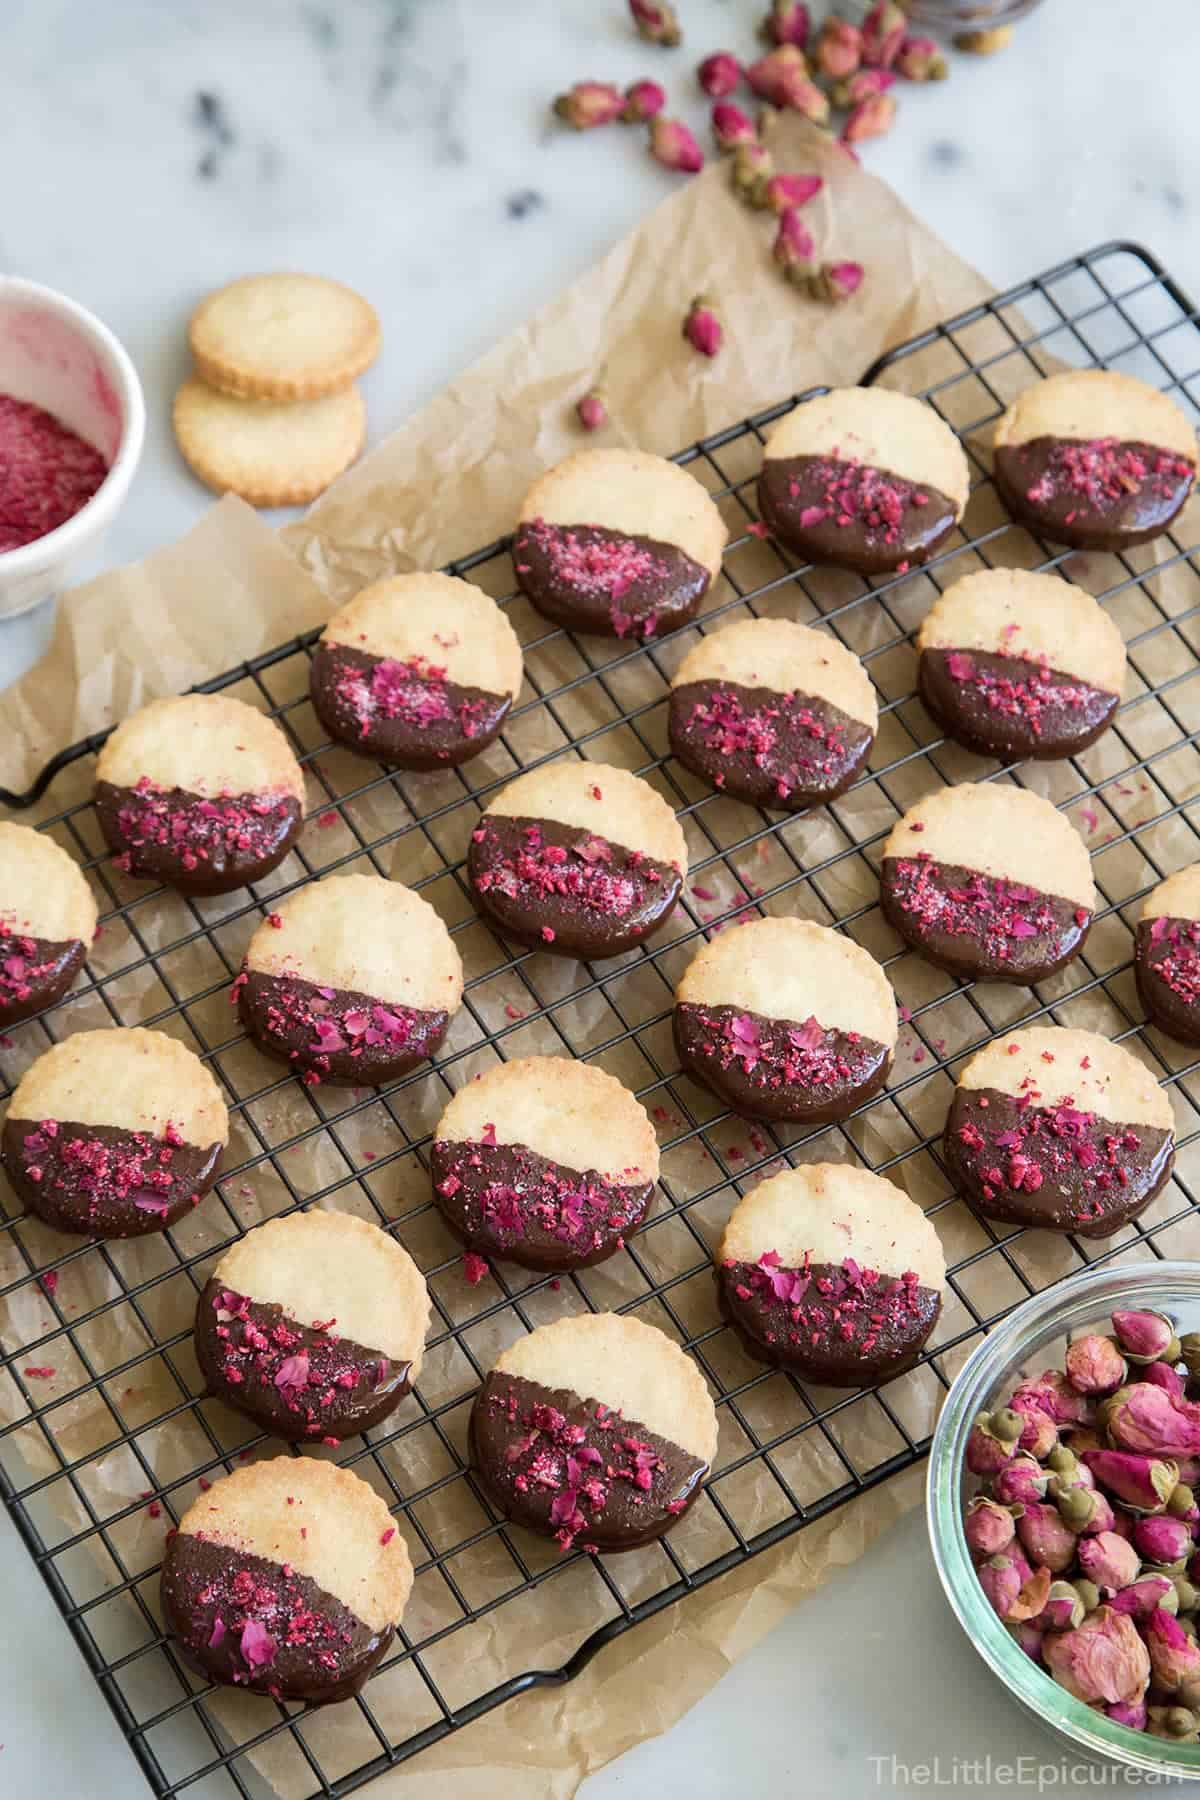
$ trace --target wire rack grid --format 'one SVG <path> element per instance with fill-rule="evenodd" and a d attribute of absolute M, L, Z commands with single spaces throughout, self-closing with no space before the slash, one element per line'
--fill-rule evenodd
<path fill-rule="evenodd" d="M 1074 258 L 891 352 L 863 377 L 922 392 L 961 436 L 973 470 L 964 528 L 925 570 L 876 583 L 800 565 L 756 527 L 754 488 L 765 430 L 795 398 L 698 443 L 677 457 L 712 491 L 732 528 L 725 569 L 697 626 L 638 649 L 549 630 L 515 591 L 507 539 L 451 565 L 504 603 L 525 647 L 527 687 L 499 742 L 463 770 L 416 777 L 381 770 L 325 742 L 306 698 L 311 633 L 205 685 L 252 700 L 282 722 L 306 766 L 312 807 L 299 847 L 268 882 L 217 901 L 193 901 L 126 879 L 105 860 L 90 799 L 98 737 L 55 757 L 27 795 L 6 795 L 84 863 L 104 902 L 87 977 L 63 1003 L 0 1041 L 0 1105 L 38 1052 L 71 1030 L 108 1023 L 155 1025 L 178 1036 L 208 1060 L 227 1091 L 234 1131 L 219 1189 L 173 1232 L 131 1244 L 81 1244 L 0 1203 L 0 1491 L 156 1796 L 343 1795 L 531 1685 L 566 1681 L 618 1634 L 920 1459 L 946 1388 L 979 1336 L 1023 1298 L 1082 1266 L 1120 1256 L 1199 1254 L 1200 1063 L 1140 1023 L 1129 963 L 1134 904 L 1166 873 L 1200 855 L 1200 570 L 1187 515 L 1159 542 L 1123 557 L 1056 554 L 1011 523 L 996 495 L 980 440 L 1015 392 L 1062 362 L 1127 369 L 1195 404 L 1200 348 L 1195 309 L 1146 251 L 1116 243 Z M 355 1211 L 395 1232 L 425 1270 L 435 1309 L 420 1387 L 384 1427 L 329 1452 L 384 1494 L 412 1548 L 417 1583 L 393 1654 L 359 1699 L 306 1710 L 215 1688 L 189 1673 L 161 1629 L 156 1586 L 164 1535 L 203 1487 L 248 1457 L 280 1450 L 204 1393 L 190 1343 L 194 1302 L 219 1252 L 261 1218 L 315 1204 Z M 700 1362 L 719 1405 L 721 1449 L 702 1499 L 667 1541 L 622 1558 L 563 1555 L 497 1519 L 473 1484 L 464 1432 L 473 1391 L 499 1348 L 535 1324 L 583 1308 L 630 1310 L 672 1333 Z M 935 1218 L 950 1269 L 942 1321 L 915 1370 L 875 1391 L 820 1390 L 749 1361 L 717 1317 L 711 1249 L 739 1193 L 783 1161 L 850 1158 L 901 1183 Z M 558 1282 L 500 1265 L 475 1287 L 430 1200 L 425 1154 L 451 1087 L 498 1059 L 533 1051 L 587 1057 L 635 1088 L 660 1130 L 663 1176 L 650 1219 L 612 1261 Z M 1180 1143 L 1174 1180 L 1140 1220 L 1102 1244 L 987 1226 L 971 1216 L 946 1181 L 937 1146 L 956 1067 L 993 1033 L 1041 1016 L 1129 1039 L 1171 1088 Z M 285 893 L 315 875 L 367 867 L 416 885 L 447 919 L 468 970 L 465 1003 L 437 1064 L 381 1091 L 309 1089 L 266 1061 L 238 1031 L 227 994 L 253 926 Z M 875 954 L 895 986 L 905 1022 L 889 1089 L 840 1125 L 806 1133 L 739 1121 L 678 1071 L 669 1029 L 672 987 L 704 935 L 760 911 L 795 913 L 844 929 Z M 685 823 L 692 863 L 679 910 L 651 947 L 593 968 L 507 947 L 475 914 L 462 872 L 469 832 L 487 798 L 518 768 L 563 752 L 623 764 L 650 778 Z M 878 913 L 877 863 L 890 823 L 931 786 L 964 778 L 1016 780 L 1054 798 L 1089 842 L 1101 905 L 1083 957 L 1037 990 L 965 984 L 929 969 L 901 947 Z M 1102 742 L 1068 763 L 1000 768 L 940 739 L 916 698 L 911 634 L 936 593 L 968 570 L 997 562 L 1057 570 L 1093 590 L 1121 625 L 1131 659 L 1126 701 Z M 670 674 L 700 629 L 747 615 L 778 614 L 825 627 L 864 659 L 878 689 L 881 727 L 867 774 L 832 807 L 802 819 L 763 814 L 705 789 L 665 753 L 665 700 Z"/>

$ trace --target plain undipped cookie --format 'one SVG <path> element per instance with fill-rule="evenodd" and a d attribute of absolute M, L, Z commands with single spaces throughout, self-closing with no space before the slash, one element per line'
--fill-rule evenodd
<path fill-rule="evenodd" d="M 724 931 L 698 951 L 676 989 L 672 1026 L 681 1065 L 742 1116 L 813 1123 L 840 1119 L 884 1086 L 899 1030 L 894 995 L 882 970 L 866 950 L 835 930 L 799 919 L 768 917 Z"/>
<path fill-rule="evenodd" d="M 510 937 L 529 946 L 589 960 L 618 954 L 637 945 L 665 921 L 679 896 L 687 863 L 686 840 L 671 808 L 645 780 L 617 767 L 571 759 L 541 765 L 512 781 L 491 801 L 471 839 L 467 874 L 481 909 Z"/>
<path fill-rule="evenodd" d="M 66 993 L 82 968 L 94 938 L 97 922 L 97 905 L 86 877 L 70 855 L 46 834 L 8 821 L 0 824 L 0 1029 L 16 1024 L 47 1008 Z"/>
<path fill-rule="evenodd" d="M 611 1551 L 633 1549 L 662 1536 L 694 1501 L 717 1453 L 716 1411 L 699 1368 L 665 1333 L 630 1316 L 602 1313 L 563 1318 L 533 1331 L 503 1352 L 475 1398 L 470 1419 L 471 1459 L 485 1493 L 499 1511 L 531 1530 L 556 1539 L 564 1549 L 576 1544 Z"/>
<path fill-rule="evenodd" d="M 946 1263 L 936 1230 L 919 1207 L 892 1182 L 848 1163 L 817 1163 L 786 1170 L 767 1179 L 740 1200 L 729 1220 L 715 1259 L 720 1309 L 752 1356 L 793 1369 L 813 1381 L 839 1386 L 864 1386 L 891 1378 L 914 1362 L 939 1317 Z"/>
<path fill-rule="evenodd" d="M 280 726 L 240 700 L 220 695 L 191 694 L 153 700 L 116 727 L 99 754 L 95 795 L 97 818 L 116 865 L 129 875 L 163 881 L 187 894 L 219 895 L 261 878 L 282 862 L 300 831 L 305 797 L 304 776 Z"/>
<path fill-rule="evenodd" d="M 401 1077 L 437 1051 L 463 996 L 463 970 L 460 956 L 444 923 L 430 904 L 404 885 L 373 875 L 347 874 L 307 884 L 288 897 L 256 928 L 235 986 L 239 1015 L 250 1036 L 268 1053 L 289 1063 L 309 1080 L 354 1085 L 378 1084 Z"/>
<path fill-rule="evenodd" d="M 435 1131 L 430 1166 L 435 1199 L 448 1225 L 469 1250 L 541 1271 L 561 1272 L 594 1264 L 613 1254 L 645 1215 L 660 1168 L 656 1133 L 643 1107 L 621 1083 L 595 1066 L 567 1058 L 534 1056 L 501 1064 L 462 1086 L 450 1101 Z"/>
<path fill-rule="evenodd" d="M 1057 576 L 1016 569 L 979 570 L 953 583 L 931 608 L 917 635 L 919 692 L 927 708 L 950 737 L 977 753 L 1006 759 L 1066 757 L 1092 745 L 1107 728 L 1120 702 L 1127 657 L 1120 630 L 1091 594 Z"/>
<path fill-rule="evenodd" d="M 537 479 L 522 503 L 512 556 L 518 583 L 539 611 L 554 622 L 578 631 L 644 640 L 665 635 L 694 616 L 705 593 L 719 574 L 728 533 L 716 504 L 695 477 L 680 466 L 651 454 L 624 447 L 578 451 Z"/>
<path fill-rule="evenodd" d="M 1134 967 L 1139 996 L 1150 1021 L 1176 1040 L 1189 1045 L 1200 1045 L 1200 863 L 1195 863 L 1163 879 L 1143 901 L 1135 930 Z"/>
<path fill-rule="evenodd" d="M 1141 1061 L 1128 1050 L 1095 1033 L 1051 1026 L 1020 1028 L 988 1044 L 968 1061 L 958 1078 L 942 1142 L 948 1171 L 962 1195 L 979 1214 L 1014 1224 L 1075 1232 L 1086 1238 L 1106 1237 L 1138 1215 L 1162 1188 L 1170 1175 L 1174 1156 L 1173 1112 L 1168 1096 Z"/>
<path fill-rule="evenodd" d="M 339 1441 L 383 1422 L 418 1379 L 431 1307 L 424 1278 L 408 1253 L 390 1234 L 356 1216 L 316 1209 L 267 1221 L 239 1240 L 220 1258 L 200 1295 L 194 1320 L 197 1362 L 211 1392 L 273 1434 L 293 1441 Z"/>
<path fill-rule="evenodd" d="M 1007 783 L 963 783 L 933 792 L 908 810 L 885 842 L 880 878 L 881 907 L 890 924 L 923 958 L 960 976 L 1030 983 L 1041 981 L 1069 963 L 1082 950 L 1096 906 L 1090 861 L 1084 844 L 1067 817 L 1040 795 Z"/>
<path fill-rule="evenodd" d="M 759 512 L 775 536 L 812 562 L 834 564 L 871 576 L 925 562 L 947 538 L 963 513 L 968 498 L 969 472 L 964 452 L 950 428 L 926 402 L 884 388 L 838 388 L 804 402 L 780 419 L 768 433 L 758 490 Z"/>
<path fill-rule="evenodd" d="M 365 438 L 365 408 L 361 392 L 352 386 L 318 398 L 290 402 L 240 398 L 220 392 L 197 379 L 189 379 L 176 391 L 172 416 L 174 434 L 185 461 L 202 482 L 216 493 L 234 492 L 254 506 L 301 505 L 315 499 L 358 456 Z"/>
<path fill-rule="evenodd" d="M 357 1693 L 386 1654 L 411 1593 L 414 1573 L 407 1547 L 379 1494 L 354 1472 L 311 1457 L 278 1457 L 247 1465 L 215 1483 L 188 1508 L 164 1550 L 161 1578 L 162 1617 L 188 1663 L 208 1679 L 289 1700 L 319 1704 L 346 1699 Z"/>
<path fill-rule="evenodd" d="M 380 345 L 380 323 L 374 308 L 360 295 L 337 281 L 315 275 L 283 272 L 244 276 L 209 294 L 194 308 L 187 335 L 198 375 L 209 386 L 235 396 L 286 402 L 315 398 L 343 389 L 375 359 Z"/>
<path fill-rule="evenodd" d="M 428 770 L 462 763 L 494 741 L 520 693 L 523 669 L 520 643 L 505 613 L 474 584 L 442 574 L 419 572 L 378 581 L 365 589 L 331 617 L 315 650 L 310 671 L 310 694 L 316 714 L 332 737 L 352 748 L 408 770 Z"/>
<path fill-rule="evenodd" d="M 1196 473 L 1197 448 L 1194 426 L 1173 399 L 1133 377 L 1107 370 L 1070 370 L 1039 381 L 1019 395 L 997 423 L 994 435 L 994 475 L 999 491 L 1018 520 L 1056 542 L 1082 549 L 1117 551 L 1150 540 L 1164 531 L 1188 499 Z"/>
<path fill-rule="evenodd" d="M 118 1027 L 74 1034 L 44 1052 L 26 1072 L 11 1099 L 0 1139 L 0 1158 L 17 1195 L 41 1219 L 60 1230 L 107 1238 L 126 1238 L 163 1230 L 185 1216 L 212 1186 L 229 1129 L 227 1109 L 212 1074 L 190 1049 L 160 1031 Z"/>
<path fill-rule="evenodd" d="M 870 753 L 879 720 L 874 688 L 860 660 L 832 636 L 783 619 L 750 619 L 728 626 L 703 638 L 684 658 L 672 680 L 667 726 L 672 751 L 684 765 L 731 797 L 767 807 L 802 811 L 837 797 L 855 781 Z"/>

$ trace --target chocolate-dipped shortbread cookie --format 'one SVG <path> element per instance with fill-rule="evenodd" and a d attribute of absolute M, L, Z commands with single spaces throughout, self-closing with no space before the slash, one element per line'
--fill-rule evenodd
<path fill-rule="evenodd" d="M 164 1230 L 186 1215 L 212 1186 L 228 1135 L 228 1113 L 212 1074 L 192 1051 L 162 1032 L 136 1027 L 77 1032 L 44 1052 L 25 1073 L 11 1100 L 0 1140 L 0 1159 L 17 1196 L 46 1223 L 64 1231 L 105 1238 L 127 1238 Z"/>
<path fill-rule="evenodd" d="M 628 1315 L 604 1313 L 568 1317 L 538 1328 L 503 1352 L 475 1398 L 470 1419 L 471 1458 L 482 1487 L 497 1509 L 520 1525 L 569 1547 L 615 1551 L 637 1548 L 665 1534 L 695 1500 L 715 1458 L 718 1432 L 715 1408 L 700 1370 L 663 1332 Z"/>
<path fill-rule="evenodd" d="M 99 825 L 117 866 L 132 876 L 161 881 L 188 894 L 217 895 L 262 878 L 282 862 L 300 832 L 305 795 L 303 774 L 279 725 L 243 702 L 220 695 L 193 694 L 154 700 L 120 724 L 99 753 L 95 800 Z"/>
<path fill-rule="evenodd" d="M 1120 702 L 1126 663 L 1124 644 L 1116 624 L 1091 595 L 1056 576 L 1015 569 L 980 570 L 954 583 L 934 604 L 917 633 L 919 691 L 928 710 L 950 737 L 976 753 L 1005 760 L 1065 758 L 1093 744 L 1108 727 Z"/>
<path fill-rule="evenodd" d="M 1200 1045 L 1200 862 L 1167 876 L 1143 901 L 1135 931 L 1134 966 L 1138 992 L 1149 1020 L 1171 1037 L 1187 1045 Z"/>
<path fill-rule="evenodd" d="M 609 957 L 633 948 L 663 924 L 678 899 L 687 865 L 686 840 L 672 810 L 647 781 L 616 767 L 572 759 L 544 765 L 519 776 L 493 799 L 472 834 L 467 875 L 480 907 L 506 935 L 524 945 L 587 960 Z"/>
<path fill-rule="evenodd" d="M 97 906 L 89 884 L 76 862 L 49 835 L 7 821 L 0 824 L 0 1029 L 19 1023 L 48 1008 L 68 991 L 84 964 L 96 931 Z"/>
<path fill-rule="evenodd" d="M 643 640 L 664 636 L 693 617 L 710 585 L 718 578 L 728 533 L 716 504 L 692 473 L 657 456 L 624 447 L 578 451 L 538 478 L 523 500 L 512 554 L 517 582 L 539 611 L 554 622 L 580 632 Z"/>
<path fill-rule="evenodd" d="M 909 809 L 887 837 L 880 874 L 881 906 L 887 920 L 922 958 L 959 976 L 1027 983 L 1039 982 L 1068 964 L 1082 949 L 1095 911 L 1095 892 L 1087 849 L 1067 818 L 1040 795 L 1007 783 L 965 783 L 937 790 Z"/>
<path fill-rule="evenodd" d="M 437 1052 L 463 996 L 462 961 L 443 921 L 428 902 L 402 884 L 371 875 L 331 876 L 295 891 L 256 929 L 234 987 L 240 1019 L 261 1049 L 293 1066 L 310 1084 L 377 1085 L 400 1077 Z"/>
<path fill-rule="evenodd" d="M 324 1704 L 356 1695 L 387 1653 L 412 1589 L 413 1571 L 407 1547 L 380 1496 L 358 1475 L 322 1460 L 288 1456 L 253 1463 L 216 1482 L 192 1504 L 165 1545 L 161 1575 L 162 1617 L 187 1662 L 204 1677 L 282 1700 Z"/>
<path fill-rule="evenodd" d="M 1035 383 L 1015 400 L 997 423 L 994 436 L 994 475 L 999 491 L 1018 521 L 1053 541 L 1085 550 L 1118 551 L 1153 539 L 1168 527 L 1190 495 L 1196 472 L 1197 448 L 1194 426 L 1171 398 L 1137 379 L 1110 370 L 1069 370 Z"/>
<path fill-rule="evenodd" d="M 969 487 L 967 460 L 955 435 L 928 403 L 882 388 L 838 388 L 800 404 L 781 418 L 768 434 L 758 486 L 759 513 L 775 535 L 809 561 L 849 568 L 867 576 L 881 575 L 925 562 L 949 536 L 965 509 Z"/>
<path fill-rule="evenodd" d="M 768 917 L 723 932 L 700 949 L 677 987 L 673 1015 L 674 1038 L 682 1066 L 742 1116 L 816 1124 L 840 1119 L 882 1088 L 891 1065 L 898 1029 L 895 1000 L 886 976 L 868 952 L 839 932 L 800 919 Z"/>
<path fill-rule="evenodd" d="M 1020 1028 L 990 1043 L 969 1060 L 959 1076 L 945 1129 L 943 1148 L 949 1173 L 972 1209 L 986 1217 L 1094 1238 L 1106 1237 L 1136 1217 L 1163 1187 L 1171 1172 L 1174 1156 L 1173 1114 L 1169 1098 L 1137 1056 L 1095 1033 L 1051 1026 Z"/>
<path fill-rule="evenodd" d="M 248 1233 L 221 1256 L 198 1300 L 195 1321 L 196 1360 L 211 1392 L 273 1435 L 293 1441 L 338 1441 L 377 1425 L 389 1415 L 418 1379 L 431 1307 L 425 1281 L 413 1260 L 395 1239 L 372 1224 L 348 1214 L 315 1210 L 271 1220 Z"/>
<path fill-rule="evenodd" d="M 310 693 L 315 712 L 331 736 L 351 748 L 407 770 L 422 771 L 461 764 L 494 741 L 520 692 L 523 666 L 520 644 L 505 614 L 487 594 L 468 582 L 437 573 L 416 572 L 373 583 L 331 617 L 317 645 L 310 670 Z"/>
<path fill-rule="evenodd" d="M 738 1203 L 728 1222 L 715 1261 L 720 1308 L 751 1356 L 793 1369 L 810 1380 L 836 1386 L 861 1387 L 889 1379 L 913 1363 L 938 1320 L 946 1265 L 936 1230 L 917 1205 L 888 1180 L 852 1165 L 819 1163 L 786 1170 L 762 1182 Z"/>
<path fill-rule="evenodd" d="M 672 680 L 668 719 L 671 749 L 683 764 L 725 794 L 763 807 L 802 811 L 837 797 L 852 784 L 867 763 L 879 721 L 874 688 L 860 660 L 831 636 L 784 619 L 751 619 L 726 627 L 701 640 L 684 659 Z"/>

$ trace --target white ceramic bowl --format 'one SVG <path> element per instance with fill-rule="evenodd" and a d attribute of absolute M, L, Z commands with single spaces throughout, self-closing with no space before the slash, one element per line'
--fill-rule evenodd
<path fill-rule="evenodd" d="M 0 552 L 0 618 L 30 609 L 62 587 L 71 567 L 82 555 L 94 553 L 127 493 L 141 455 L 145 429 L 145 406 L 139 378 L 127 353 L 109 329 L 82 306 L 51 289 L 24 279 L 0 275 L 0 392 L 42 407 L 100 451 L 110 466 L 100 488 L 79 512 L 53 531 L 19 548 Z"/>

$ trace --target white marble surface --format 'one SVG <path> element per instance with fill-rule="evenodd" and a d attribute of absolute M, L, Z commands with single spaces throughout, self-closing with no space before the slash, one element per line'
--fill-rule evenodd
<path fill-rule="evenodd" d="M 146 386 L 150 424 L 145 464 L 105 555 L 124 562 L 179 534 L 208 503 L 173 451 L 169 399 L 184 366 L 183 321 L 199 293 L 256 265 L 325 269 L 371 294 L 385 318 L 386 353 L 365 383 L 375 439 L 600 254 L 677 180 L 642 155 L 632 135 L 617 144 L 558 131 L 546 121 L 548 98 L 575 78 L 665 75 L 678 107 L 700 128 L 705 108 L 692 84 L 693 50 L 748 49 L 758 0 L 681 0 L 690 47 L 672 58 L 636 43 L 614 0 L 117 0 L 41 0 L 6 12 L 0 82 L 5 173 L 0 220 L 0 267 L 58 286 L 101 313 L 130 347 Z M 1190 0 L 1138 10 L 1113 0 L 1047 0 L 1004 57 L 956 62 L 950 83 L 902 94 L 902 124 L 865 159 L 1001 287 L 1102 239 L 1132 236 L 1160 253 L 1191 292 L 1200 294 L 1200 114 L 1193 99 L 1200 21 Z M 1024 1753 L 1054 1766 L 1058 1751 L 1037 1738 L 956 1633 L 938 1591 L 916 1518 L 791 1618 L 667 1736 L 637 1748 L 587 1784 L 586 1800 L 666 1800 L 915 1793 L 933 1785 L 997 1795 L 1011 1785 L 997 1765 Z M 7 1520 L 0 1518 L 0 1794 L 135 1797 L 141 1779 Z M 50 629 L 46 612 L 0 630 L 0 685 L 18 674 Z M 1090 1785 L 1084 1769 L 1042 1783 Z"/>

